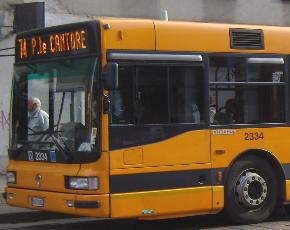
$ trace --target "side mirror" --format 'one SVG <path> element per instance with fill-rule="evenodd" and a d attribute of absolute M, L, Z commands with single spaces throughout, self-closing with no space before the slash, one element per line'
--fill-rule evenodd
<path fill-rule="evenodd" d="M 111 104 L 110 97 L 108 95 L 104 95 L 103 102 L 103 113 L 105 114 L 109 114 L 110 112 Z"/>
<path fill-rule="evenodd" d="M 113 90 L 118 88 L 118 64 L 116 63 L 107 63 L 102 74 L 103 85 L 106 90 Z"/>

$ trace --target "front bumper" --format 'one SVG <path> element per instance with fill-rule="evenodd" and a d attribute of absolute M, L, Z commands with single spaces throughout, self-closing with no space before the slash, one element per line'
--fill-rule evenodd
<path fill-rule="evenodd" d="M 97 217 L 106 218 L 110 217 L 109 200 L 109 194 L 99 195 L 87 195 L 73 194 L 53 192 L 34 190 L 14 188 L 9 187 L 5 189 L 7 198 L 6 197 L 7 204 L 14 206 L 33 209 L 71 214 L 76 215 Z M 32 205 L 32 198 L 38 198 L 43 199 L 44 203 L 43 207 L 36 207 Z M 68 206 L 68 201 L 76 204 L 71 207 Z"/>

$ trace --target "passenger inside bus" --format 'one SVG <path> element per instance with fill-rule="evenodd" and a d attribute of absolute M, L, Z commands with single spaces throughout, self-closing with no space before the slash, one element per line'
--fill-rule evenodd
<path fill-rule="evenodd" d="M 229 124 L 235 123 L 236 121 L 237 104 L 236 99 L 232 98 L 231 98 L 227 100 L 224 107 L 221 107 L 218 111 L 214 116 L 214 124 L 220 125 Z"/>

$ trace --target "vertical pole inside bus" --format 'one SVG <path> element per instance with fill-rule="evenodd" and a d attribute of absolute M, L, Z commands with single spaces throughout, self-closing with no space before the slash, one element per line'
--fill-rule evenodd
<path fill-rule="evenodd" d="M 56 90 L 57 78 L 57 73 L 56 69 L 53 69 L 52 78 L 50 81 L 49 98 L 49 130 L 52 134 L 54 131 L 54 98 Z"/>

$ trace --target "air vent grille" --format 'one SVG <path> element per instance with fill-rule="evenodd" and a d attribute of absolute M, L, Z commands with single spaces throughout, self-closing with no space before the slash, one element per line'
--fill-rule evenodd
<path fill-rule="evenodd" d="M 257 29 L 251 29 L 253 30 L 245 29 L 230 29 L 231 48 L 234 49 L 249 49 L 260 50 L 264 49 L 264 41 L 263 30 Z"/>

